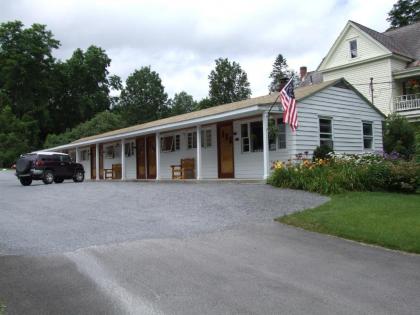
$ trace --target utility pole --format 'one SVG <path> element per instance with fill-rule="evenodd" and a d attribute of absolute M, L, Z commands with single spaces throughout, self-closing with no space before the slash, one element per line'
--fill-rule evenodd
<path fill-rule="evenodd" d="M 373 82 L 373 77 L 370 78 L 370 83 L 369 87 L 370 87 L 371 100 L 372 106 L 374 103 L 374 98 L 373 91 L 374 93 Z"/>

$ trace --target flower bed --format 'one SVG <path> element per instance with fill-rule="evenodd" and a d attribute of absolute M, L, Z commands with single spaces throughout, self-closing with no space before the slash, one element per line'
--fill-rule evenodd
<path fill-rule="evenodd" d="M 325 194 L 334 194 L 349 191 L 391 191 L 411 193 L 415 192 L 419 186 L 420 182 L 420 166 L 414 162 L 408 162 L 399 158 L 397 154 L 366 154 L 360 155 L 334 154 L 330 153 L 326 159 L 318 159 L 314 161 L 306 159 L 286 163 L 278 161 L 273 163 L 273 172 L 268 181 L 268 183 L 274 186 L 286 188 L 300 189 Z"/>

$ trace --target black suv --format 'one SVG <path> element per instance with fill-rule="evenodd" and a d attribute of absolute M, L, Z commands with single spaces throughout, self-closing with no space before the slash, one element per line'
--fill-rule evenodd
<path fill-rule="evenodd" d="M 22 185 L 27 186 L 31 184 L 33 180 L 42 180 L 44 184 L 61 183 L 66 179 L 73 179 L 74 182 L 83 182 L 84 178 L 84 169 L 81 164 L 73 162 L 68 154 L 53 152 L 39 152 L 35 153 L 32 153 L 21 155 L 16 164 L 16 174 Z"/>

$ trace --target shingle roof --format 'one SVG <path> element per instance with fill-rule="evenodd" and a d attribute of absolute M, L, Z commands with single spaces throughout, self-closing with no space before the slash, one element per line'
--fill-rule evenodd
<path fill-rule="evenodd" d="M 105 137 L 110 137 L 151 128 L 190 120 L 227 112 L 254 106 L 272 104 L 277 98 L 279 93 L 273 93 L 268 95 L 252 98 L 232 103 L 217 106 L 184 114 L 170 117 L 145 123 L 96 135 L 79 139 L 71 143 L 78 143 Z M 343 80 L 342 78 L 337 80 L 327 81 L 321 83 L 295 89 L 295 96 L 297 101 L 301 100 L 323 89 Z"/>
<path fill-rule="evenodd" d="M 420 22 L 381 33 L 358 23 L 353 21 L 350 22 L 354 24 L 363 31 L 379 42 L 393 53 L 407 57 L 416 60 L 420 60 Z"/>

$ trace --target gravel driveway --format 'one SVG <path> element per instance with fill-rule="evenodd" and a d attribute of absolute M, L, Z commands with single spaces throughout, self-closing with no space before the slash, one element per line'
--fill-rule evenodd
<path fill-rule="evenodd" d="M 299 191 L 280 190 L 264 184 L 234 183 L 164 183 L 142 182 L 87 182 L 76 184 L 69 180 L 61 184 L 44 185 L 39 180 L 28 187 L 22 187 L 11 172 L 0 172 L 0 254 L 42 254 L 66 252 L 94 245 L 102 245 L 127 241 L 160 238 L 185 238 L 197 234 L 224 230 L 241 224 L 270 222 L 277 216 L 321 204 L 328 199 L 324 197 Z"/>

